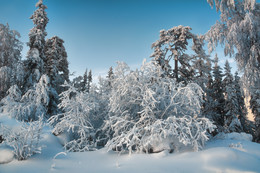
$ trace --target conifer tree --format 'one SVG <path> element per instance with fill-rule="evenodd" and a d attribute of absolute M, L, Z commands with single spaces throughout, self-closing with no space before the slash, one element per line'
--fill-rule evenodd
<path fill-rule="evenodd" d="M 45 38 L 47 34 L 46 30 L 46 26 L 49 20 L 47 17 L 47 12 L 46 14 L 45 9 L 48 7 L 44 5 L 42 0 L 39 0 L 36 5 L 37 10 L 33 14 L 30 19 L 32 19 L 34 24 L 34 27 L 30 30 L 29 37 L 29 42 L 27 43 L 30 48 L 27 55 L 27 59 L 25 62 L 26 78 L 27 80 L 25 84 L 26 86 L 25 90 L 32 87 L 34 84 L 38 82 L 41 76 L 45 71 L 44 67 L 45 55 L 44 51 L 45 49 Z"/>
<path fill-rule="evenodd" d="M 242 132 L 243 130 L 241 123 L 239 119 L 240 115 L 239 114 L 240 110 L 240 106 L 238 102 L 235 85 L 234 83 L 233 76 L 231 73 L 231 68 L 228 61 L 226 61 L 224 68 L 225 71 L 224 76 L 225 77 L 223 81 L 223 89 L 225 97 L 225 101 L 224 114 L 225 112 L 224 119 L 224 127 L 226 127 L 225 132 Z"/>
<path fill-rule="evenodd" d="M 23 79 L 23 75 L 21 59 L 21 55 L 22 45 L 20 41 L 17 39 L 21 36 L 20 35 L 17 31 L 13 30 L 10 30 L 8 23 L 7 25 L 0 24 L 0 100 L 6 95 L 7 91 L 12 85 L 17 84 L 20 88 Z"/>
<path fill-rule="evenodd" d="M 112 65 L 109 69 L 107 77 L 108 81 L 108 85 L 110 88 L 112 84 L 113 74 L 114 76 Z"/>
<path fill-rule="evenodd" d="M 87 90 L 85 91 L 89 92 L 90 90 L 91 85 L 92 81 L 92 71 L 90 70 L 88 74 L 88 79 L 87 86 Z"/>
<path fill-rule="evenodd" d="M 46 39 L 45 50 L 45 56 L 46 54 L 45 64 L 46 74 L 50 77 L 51 83 L 53 88 L 56 89 L 57 93 L 59 94 L 65 89 L 60 85 L 64 84 L 65 81 L 69 81 L 69 71 L 68 67 L 67 54 L 64 46 L 63 45 L 64 41 L 58 37 L 56 36 L 55 36 L 50 39 Z"/>
<path fill-rule="evenodd" d="M 83 77 L 82 87 L 82 91 L 86 91 L 87 90 L 88 80 L 88 69 L 86 69 L 84 74 Z"/>
<path fill-rule="evenodd" d="M 221 131 L 223 131 L 224 121 L 224 109 L 223 111 L 224 105 L 224 99 L 222 82 L 222 78 L 223 76 L 221 67 L 218 64 L 218 58 L 217 53 L 214 60 L 215 65 L 213 68 L 213 75 L 214 79 L 212 85 L 212 95 L 214 103 L 213 106 L 213 111 L 212 118 L 216 125 L 218 130 Z"/>

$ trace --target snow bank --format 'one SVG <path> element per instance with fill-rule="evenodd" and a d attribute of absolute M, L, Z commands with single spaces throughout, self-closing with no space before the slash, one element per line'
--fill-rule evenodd
<path fill-rule="evenodd" d="M 0 164 L 8 163 L 12 161 L 14 156 L 12 151 L 7 149 L 2 149 L 4 150 L 0 150 Z"/>

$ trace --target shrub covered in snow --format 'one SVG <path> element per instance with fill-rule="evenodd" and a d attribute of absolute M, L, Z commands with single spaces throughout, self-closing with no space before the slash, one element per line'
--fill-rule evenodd
<path fill-rule="evenodd" d="M 65 149 L 69 151 L 80 151 L 93 150 L 94 146 L 95 130 L 101 126 L 102 122 L 102 114 L 101 110 L 103 109 L 100 104 L 99 94 L 93 88 L 89 93 L 85 92 L 80 92 L 75 88 L 68 84 L 66 84 L 63 86 L 69 88 L 61 94 L 61 102 L 58 106 L 62 109 L 63 113 L 56 115 L 52 116 L 49 120 L 50 124 L 54 126 L 53 133 L 57 135 L 62 134 L 60 133 L 65 133 L 69 134 L 68 142 L 65 143 Z"/>
<path fill-rule="evenodd" d="M 202 147 L 204 143 L 208 138 L 206 134 L 207 130 L 212 131 L 215 127 L 207 118 L 199 118 L 202 99 L 202 90 L 197 84 L 191 83 L 185 86 L 168 77 L 162 77 L 163 72 L 160 67 L 153 62 L 148 63 L 144 62 L 140 70 L 133 71 L 124 63 L 119 62 L 114 74 L 110 102 L 110 111 L 109 118 L 104 122 L 103 131 L 107 136 L 107 148 L 119 151 L 137 152 L 139 151 L 150 152 L 154 152 L 166 149 L 177 151 L 185 146 L 189 146 L 196 151 Z M 162 144 L 164 146 L 158 146 Z"/>
<path fill-rule="evenodd" d="M 28 158 L 34 154 L 39 153 L 41 152 L 41 148 L 39 145 L 39 141 L 41 136 L 41 132 L 44 124 L 42 119 L 41 117 L 38 121 L 31 122 L 27 122 L 27 123 L 23 122 L 22 121 L 21 126 L 13 127 L 13 128 L 0 124 L 0 129 L 1 133 L 3 136 L 4 140 L 2 144 L 0 144 L 0 145 L 4 145 L 4 144 L 13 148 L 13 152 L 15 156 L 18 160 L 24 160 Z"/>

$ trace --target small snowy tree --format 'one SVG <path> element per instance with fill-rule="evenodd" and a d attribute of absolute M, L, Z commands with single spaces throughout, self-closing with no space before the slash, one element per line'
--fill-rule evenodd
<path fill-rule="evenodd" d="M 5 144 L 10 147 L 13 148 L 13 152 L 17 159 L 20 160 L 25 160 L 32 156 L 32 155 L 37 153 L 41 153 L 41 146 L 39 146 L 39 142 L 41 138 L 42 129 L 44 125 L 42 118 L 41 117 L 38 121 L 30 122 L 24 123 L 26 122 L 22 122 L 20 126 L 13 128 L 11 128 L 2 124 L 0 124 L 0 130 L 2 133 L 4 140 L 3 144 Z"/>
<path fill-rule="evenodd" d="M 101 112 L 102 108 L 99 103 L 100 103 L 100 99 L 98 93 L 94 90 L 95 86 L 90 92 L 80 92 L 74 87 L 66 83 L 67 90 L 61 93 L 61 102 L 58 107 L 63 111 L 63 113 L 55 115 L 49 119 L 50 124 L 54 126 L 53 133 L 57 135 L 62 133 L 66 133 L 70 136 L 69 141 L 65 144 L 64 148 L 68 151 L 79 151 L 94 150 L 95 145 L 95 130 L 101 126 L 102 122 L 102 118 L 103 114 Z"/>
<path fill-rule="evenodd" d="M 110 101 L 109 105 L 110 109 L 109 119 L 106 120 L 102 130 L 106 132 L 108 139 L 107 148 L 119 151 L 138 152 L 158 152 L 166 149 L 178 151 L 183 149 L 185 146 L 190 147 L 197 151 L 201 147 L 208 138 L 206 135 L 207 130 L 212 131 L 215 127 L 207 118 L 200 118 L 200 107 L 202 99 L 202 90 L 197 84 L 191 83 L 186 86 L 176 83 L 175 79 L 167 77 L 161 78 L 163 73 L 162 69 L 153 62 L 148 63 L 144 62 L 140 70 L 132 71 L 125 63 L 119 62 L 113 76 L 113 82 Z M 157 145 L 162 144 L 161 147 Z"/>

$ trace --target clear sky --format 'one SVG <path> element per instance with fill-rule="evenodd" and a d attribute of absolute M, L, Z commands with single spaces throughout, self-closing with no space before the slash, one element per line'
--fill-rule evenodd
<path fill-rule="evenodd" d="M 116 61 L 124 61 L 134 68 L 139 66 L 142 62 L 144 58 L 151 59 L 148 57 L 152 54 L 151 44 L 159 38 L 159 31 L 162 29 L 169 29 L 175 26 L 182 25 L 191 27 L 193 33 L 200 34 L 206 33 L 219 17 L 216 11 L 210 7 L 206 0 L 43 0 L 44 4 L 49 8 L 46 10 L 49 20 L 47 27 L 47 38 L 57 35 L 65 41 L 65 45 L 68 55 L 69 67 L 71 72 L 77 72 L 76 75 L 82 75 L 86 68 L 91 69 L 96 76 L 106 74 L 110 66 L 115 66 Z M 21 40 L 24 44 L 23 57 L 25 57 L 28 50 L 27 46 L 29 29 L 33 28 L 33 23 L 29 18 L 36 9 L 35 6 L 38 0 L 0 0 L 0 23 L 4 24 L 9 23 L 11 29 L 17 30 L 21 35 Z M 224 63 L 223 55 L 223 51 L 217 51 L 222 64 Z M 232 67 L 234 64 L 233 59 L 229 62 L 233 62 Z"/>

